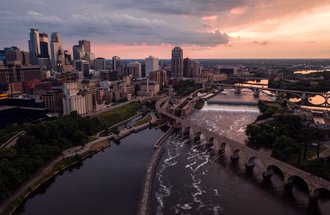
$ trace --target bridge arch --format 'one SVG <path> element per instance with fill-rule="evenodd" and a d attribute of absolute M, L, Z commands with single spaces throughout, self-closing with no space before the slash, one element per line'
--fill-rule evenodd
<path fill-rule="evenodd" d="M 328 102 L 327 100 L 329 99 L 325 96 L 321 94 L 319 95 L 309 95 L 307 96 L 307 100 L 310 105 L 318 105 L 322 106 L 327 104 Z M 315 99 L 316 101 L 317 99 L 319 102 L 315 103 Z M 314 103 L 312 103 L 313 99 L 314 97 Z M 320 102 L 319 100 L 323 100 L 321 101 Z"/>
<path fill-rule="evenodd" d="M 212 146 L 217 143 L 216 137 L 215 139 L 212 135 L 211 137 L 209 137 L 207 141 L 207 145 Z"/>
<path fill-rule="evenodd" d="M 250 156 L 250 158 L 249 156 L 245 165 L 249 171 L 249 169 L 253 169 L 256 165 L 261 171 L 265 170 L 265 164 L 263 163 L 263 159 L 260 158 L 256 156 Z"/>
<path fill-rule="evenodd" d="M 194 141 L 199 141 L 201 138 L 202 132 L 200 131 L 195 131 L 194 136 Z"/>
<path fill-rule="evenodd" d="M 325 188 L 319 188 L 315 189 L 312 193 L 312 197 L 316 199 L 330 199 L 330 190 Z"/>
<path fill-rule="evenodd" d="M 182 129 L 183 127 L 182 123 L 180 122 L 175 122 L 175 123 L 174 127 L 178 129 Z"/>
<path fill-rule="evenodd" d="M 286 183 L 288 185 L 293 185 L 293 184 L 295 185 L 309 195 L 310 195 L 310 188 L 309 186 L 304 179 L 298 176 L 294 175 L 289 177 Z"/>
<path fill-rule="evenodd" d="M 240 154 L 240 152 L 241 154 L 240 149 L 233 149 L 232 151 L 231 158 L 230 156 L 231 160 L 237 160 L 241 157 Z"/>
<path fill-rule="evenodd" d="M 257 91 L 253 88 L 246 86 L 241 86 L 239 89 L 239 91 L 243 92 L 241 91 L 244 90 L 248 90 L 249 92 L 253 92 Z"/>
<path fill-rule="evenodd" d="M 185 127 L 183 131 L 184 135 L 185 136 L 189 136 L 190 134 L 191 127 L 190 126 L 186 126 L 188 127 Z"/>
<path fill-rule="evenodd" d="M 274 165 L 270 165 L 266 168 L 266 172 L 270 172 L 271 171 L 273 173 L 277 174 L 283 181 L 284 183 L 285 181 L 285 176 L 283 172 L 278 166 Z"/>

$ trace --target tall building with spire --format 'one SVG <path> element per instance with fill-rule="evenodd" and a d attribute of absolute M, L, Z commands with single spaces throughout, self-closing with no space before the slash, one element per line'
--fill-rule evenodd
<path fill-rule="evenodd" d="M 39 29 L 33 28 L 31 28 L 30 31 L 30 38 L 28 42 L 30 55 L 31 64 L 36 65 L 38 64 L 38 57 L 40 53 L 40 42 L 39 33 Z"/>
<path fill-rule="evenodd" d="M 176 47 L 172 49 L 171 65 L 172 75 L 173 78 L 179 79 L 183 77 L 183 66 L 184 68 L 183 61 L 183 51 L 180 47 Z"/>

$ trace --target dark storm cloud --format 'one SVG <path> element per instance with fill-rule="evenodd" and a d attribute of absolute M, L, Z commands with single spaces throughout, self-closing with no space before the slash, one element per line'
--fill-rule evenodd
<path fill-rule="evenodd" d="M 245 0 L 168 0 L 164 1 L 144 0 L 137 1 L 131 0 L 116 0 L 112 1 L 111 5 L 117 9 L 123 9 L 133 7 L 138 8 L 141 10 L 147 11 L 153 13 L 183 15 L 206 16 L 212 14 L 217 14 L 220 12 L 227 11 L 233 8 L 243 6 L 248 4 L 248 2 L 253 5 L 253 1 Z M 108 2 L 104 0 L 98 1 L 103 3 Z"/>
<path fill-rule="evenodd" d="M 22 0 L 20 5 L 16 0 L 10 1 L 5 0 L 4 4 L 5 10 L 1 10 L 2 20 L 0 28 L 13 32 L 20 33 L 22 40 L 28 40 L 28 32 L 30 27 L 36 27 L 49 34 L 53 31 L 58 31 L 63 35 L 75 38 L 82 37 L 86 37 L 92 40 L 120 44 L 167 44 L 178 45 L 182 44 L 202 46 L 216 46 L 220 44 L 226 44 L 229 40 L 229 36 L 218 31 L 210 32 L 203 32 L 197 27 L 190 23 L 190 20 L 186 20 L 187 24 L 178 17 L 175 23 L 161 16 L 149 16 L 136 10 L 120 10 L 111 4 L 104 1 L 99 1 L 92 3 L 83 0 L 78 2 L 59 0 L 55 2 L 53 1 L 48 1 Z M 13 38 L 9 35 L 4 35 L 0 45 L 5 46 L 4 42 Z M 116 0 L 113 4 L 116 5 Z"/>

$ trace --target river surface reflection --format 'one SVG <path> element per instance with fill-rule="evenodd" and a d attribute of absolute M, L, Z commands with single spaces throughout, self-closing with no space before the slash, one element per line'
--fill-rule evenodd
<path fill-rule="evenodd" d="M 153 145 L 162 133 L 162 131 L 153 129 L 147 129 L 135 134 L 132 134 L 121 141 L 120 145 L 113 144 L 112 146 L 95 155 L 90 159 L 83 161 L 83 165 L 78 168 L 74 168 L 70 171 L 65 171 L 64 174 L 57 177 L 52 182 L 45 186 L 27 200 L 25 204 L 20 207 L 16 214 L 33 215 L 88 215 L 95 214 L 99 215 L 106 214 L 131 215 L 137 213 L 141 185 L 145 172 L 145 167 L 154 150 Z"/>

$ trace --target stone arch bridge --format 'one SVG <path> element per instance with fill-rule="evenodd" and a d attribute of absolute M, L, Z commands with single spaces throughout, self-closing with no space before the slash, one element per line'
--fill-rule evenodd
<path fill-rule="evenodd" d="M 216 87 L 222 91 L 226 88 L 230 88 L 234 89 L 236 93 L 240 93 L 243 89 L 247 89 L 251 90 L 254 94 L 254 96 L 258 97 L 261 92 L 263 92 L 269 95 L 277 97 L 275 98 L 282 97 L 289 95 L 295 98 L 300 98 L 300 104 L 304 105 L 308 105 L 320 107 L 330 107 L 330 93 L 312 92 L 302 91 L 290 90 L 280 89 L 270 88 L 262 86 L 255 86 L 246 84 L 242 85 L 220 84 L 222 83 L 203 83 L 203 88 L 204 90 L 207 86 L 211 86 Z M 322 100 L 319 104 L 311 104 L 310 99 L 315 96 L 319 96 Z"/>
<path fill-rule="evenodd" d="M 168 102 L 168 97 L 160 99 L 157 103 L 156 108 L 159 116 L 170 121 L 175 128 L 182 129 L 182 132 L 186 135 L 192 133 L 194 139 L 200 139 L 201 135 L 205 137 L 207 145 L 213 145 L 213 153 L 218 154 L 226 151 L 230 151 L 231 155 L 230 157 L 232 161 L 240 159 L 241 162 L 244 162 L 247 168 L 253 169 L 256 160 L 259 160 L 265 168 L 263 174 L 264 177 L 271 177 L 273 172 L 281 173 L 284 183 L 289 189 L 293 183 L 298 183 L 303 184 L 311 200 L 317 200 L 320 196 L 321 193 L 330 193 L 330 182 L 294 167 L 274 158 L 237 142 L 219 134 L 198 126 L 171 114 L 161 107 L 164 104 Z"/>

